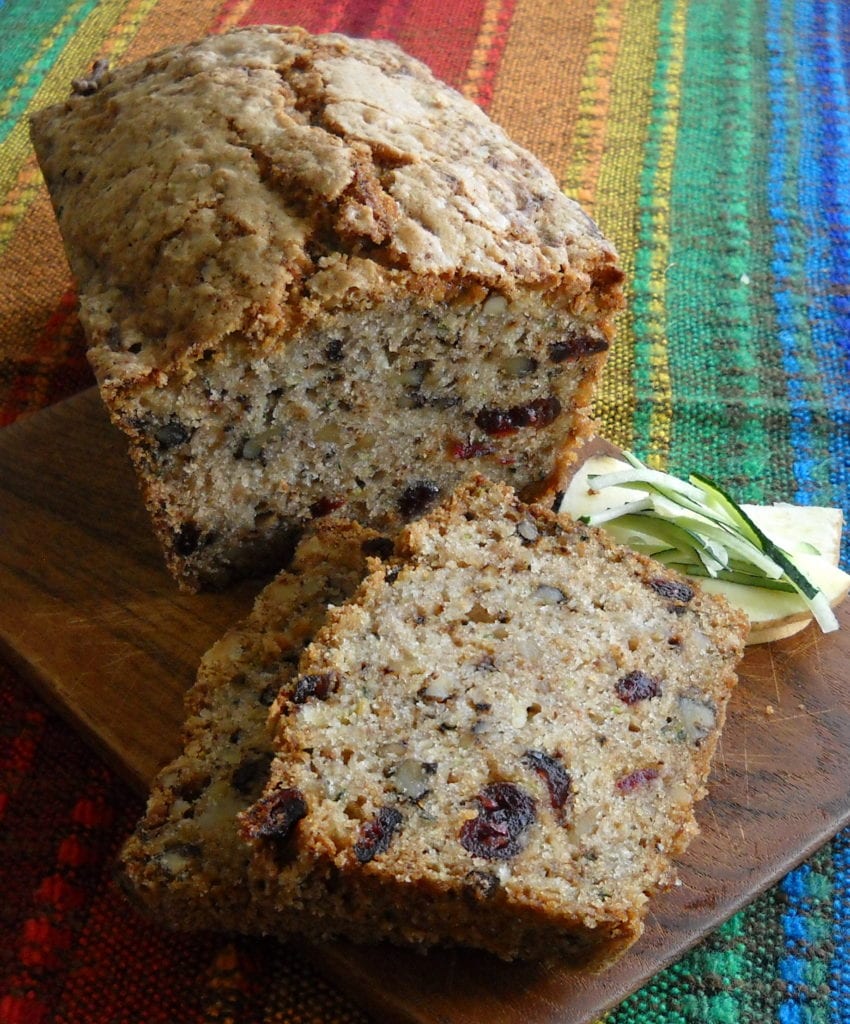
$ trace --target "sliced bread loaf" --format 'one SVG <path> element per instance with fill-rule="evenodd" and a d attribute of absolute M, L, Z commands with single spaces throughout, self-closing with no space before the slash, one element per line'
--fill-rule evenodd
<path fill-rule="evenodd" d="M 360 941 L 392 940 L 423 948 L 437 943 L 476 946 L 506 958 L 557 956 L 578 964 L 604 964 L 640 936 L 649 897 L 673 881 L 673 861 L 695 834 L 694 802 L 702 797 L 747 630 L 746 618 L 647 559 L 615 546 L 600 532 L 520 501 L 509 488 L 476 477 L 442 507 L 406 529 L 397 546 L 405 562 L 374 570 L 351 601 L 333 610 L 275 705 L 277 753 L 265 795 L 241 816 L 243 835 L 254 848 L 253 870 L 268 880 L 264 900 L 285 918 L 292 906 L 291 865 L 302 866 L 297 893 L 301 929 L 312 938 L 340 935 Z"/>
<path fill-rule="evenodd" d="M 159 921 L 180 930 L 215 929 L 286 934 L 288 918 L 262 900 L 264 880 L 256 888 L 250 868 L 250 850 L 240 838 L 237 817 L 264 791 L 272 758 L 272 739 L 267 723 L 269 709 L 280 691 L 294 680 L 300 653 L 324 620 L 328 605 L 350 596 L 366 573 L 367 557 L 387 554 L 393 544 L 371 531 L 340 520 L 324 520 L 298 545 L 291 568 L 262 590 L 249 617 L 217 642 L 202 659 L 196 682 L 186 697 L 187 720 L 182 735 L 183 752 L 162 770 L 153 783 L 145 814 L 121 853 L 121 880 L 131 900 Z"/>

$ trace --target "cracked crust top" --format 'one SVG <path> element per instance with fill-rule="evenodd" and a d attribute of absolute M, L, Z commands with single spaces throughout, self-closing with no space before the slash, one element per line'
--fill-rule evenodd
<path fill-rule="evenodd" d="M 114 72 L 102 70 L 93 86 L 34 116 L 31 131 L 81 293 L 81 310 L 98 379 L 110 389 L 150 379 L 163 383 L 169 372 L 216 348 L 231 333 L 272 345 L 341 306 L 354 307 L 412 291 L 435 300 L 481 287 L 511 294 L 518 285 L 542 289 L 555 303 L 605 310 L 618 307 L 620 275 L 613 251 L 578 205 L 563 195 L 550 173 L 470 102 L 434 78 L 427 68 L 388 42 L 311 35 L 299 28 L 251 27 L 170 49 Z"/>

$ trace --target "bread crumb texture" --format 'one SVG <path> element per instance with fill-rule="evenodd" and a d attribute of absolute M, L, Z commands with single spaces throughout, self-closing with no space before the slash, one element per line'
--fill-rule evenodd
<path fill-rule="evenodd" d="M 255 813 L 260 821 L 284 791 L 304 799 L 304 818 L 288 833 L 319 867 L 366 897 L 378 923 L 348 922 L 343 930 L 363 939 L 369 930 L 419 944 L 463 941 L 509 957 L 558 951 L 575 959 L 609 957 L 640 934 L 647 897 L 672 881 L 671 857 L 683 851 L 696 830 L 692 805 L 702 795 L 747 628 L 745 618 L 644 559 L 612 545 L 603 534 L 519 501 L 509 489 L 478 479 L 460 489 L 448 505 L 410 527 L 399 541 L 406 563 L 371 573 L 352 601 L 335 609 L 303 657 L 293 689 L 279 699 L 280 723 L 270 789 Z M 271 867 L 281 852 L 248 815 L 260 849 L 265 841 Z"/>
<path fill-rule="evenodd" d="M 261 887 L 252 884 L 249 847 L 239 839 L 237 816 L 258 799 L 267 783 L 273 753 L 268 712 L 282 687 L 289 688 L 297 673 L 298 657 L 325 619 L 328 606 L 350 597 L 367 572 L 367 559 L 392 550 L 392 542 L 351 522 L 324 520 L 298 546 L 291 566 L 261 592 L 250 615 L 222 637 L 202 658 L 195 684 L 185 697 L 187 718 L 182 730 L 182 752 L 154 779 L 145 814 L 122 852 L 122 883 L 133 902 L 159 922 L 178 929 L 221 929 L 254 932 L 274 929 L 276 912 L 266 913 Z"/>

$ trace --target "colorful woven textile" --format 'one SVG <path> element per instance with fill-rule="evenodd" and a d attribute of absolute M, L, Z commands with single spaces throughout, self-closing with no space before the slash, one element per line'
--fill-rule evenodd
<path fill-rule="evenodd" d="M 620 249 L 628 276 L 629 304 L 598 401 L 602 433 L 662 468 L 700 468 L 748 501 L 785 500 L 847 507 L 850 460 L 850 2 L 839 0 L 43 0 L 0 0 L 0 423 L 5 424 L 90 385 L 72 287 L 50 206 L 27 138 L 26 113 L 67 95 L 69 82 L 99 57 L 122 63 L 168 44 L 240 24 L 275 22 L 395 39 L 483 107 L 549 164 L 567 192 L 581 199 Z M 115 852 L 142 805 L 7 666 L 0 669 L 0 1024 L 82 1024 L 226 1021 L 331 1024 L 367 1021 L 345 993 L 332 991 L 294 951 L 258 941 L 166 935 L 131 914 L 110 880 Z M 843 834 L 610 1014 L 610 1024 L 760 1023 L 831 1024 L 850 1020 L 850 834 Z"/>

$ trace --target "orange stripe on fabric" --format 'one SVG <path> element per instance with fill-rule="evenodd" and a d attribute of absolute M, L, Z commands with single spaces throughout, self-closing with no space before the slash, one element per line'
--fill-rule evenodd
<path fill-rule="evenodd" d="M 13 358 L 23 353 L 29 341 L 51 314 L 59 296 L 70 286 L 70 274 L 53 211 L 44 189 L 40 188 L 33 203 L 19 222 L 17 229 L 6 250 L 0 258 L 0 308 L 3 312 L 0 322 L 0 355 Z"/>
<path fill-rule="evenodd" d="M 293 0 L 287 3 L 280 0 L 252 0 L 246 6 L 239 20 L 239 25 L 260 24 L 280 24 L 300 26 L 315 34 L 339 31 L 350 0 L 330 0 L 321 4 L 315 0 Z"/>
<path fill-rule="evenodd" d="M 221 0 L 200 0 L 196 2 L 189 0 L 159 0 L 141 22 L 137 24 L 135 33 L 122 53 L 120 63 L 126 64 L 167 47 L 192 41 L 207 34 L 221 7 Z"/>
<path fill-rule="evenodd" d="M 222 4 L 214 5 L 220 8 L 206 30 L 207 34 L 220 34 L 234 27 L 244 23 L 243 21 L 253 4 L 253 0 L 231 0 Z"/>
<path fill-rule="evenodd" d="M 593 5 L 566 3 L 562 0 L 518 0 L 509 30 L 503 58 L 495 83 L 490 113 L 519 143 L 526 146 L 544 161 L 558 180 L 562 180 L 568 162 L 586 53 L 593 27 Z"/>
<path fill-rule="evenodd" d="M 612 95 L 613 71 L 620 50 L 626 0 L 608 0 L 599 5 L 590 42 L 585 73 L 579 101 L 579 117 L 573 136 L 570 164 L 564 179 L 564 189 L 582 204 L 589 213 L 593 213 L 601 164 L 606 145 Z"/>
<path fill-rule="evenodd" d="M 60 397 L 64 397 L 73 390 L 93 384 L 94 380 L 85 357 L 85 345 L 78 317 L 76 292 L 70 289 L 62 297 L 36 339 L 27 346 L 26 356 L 18 361 L 18 373 L 5 395 L 0 412 L 0 426 L 6 426 L 24 413 L 42 408 Z"/>
<path fill-rule="evenodd" d="M 35 197 L 36 192 L 41 186 L 42 179 L 34 155 L 30 155 L 20 168 L 13 184 L 0 208 L 0 256 L 17 228 L 18 223 Z"/>

